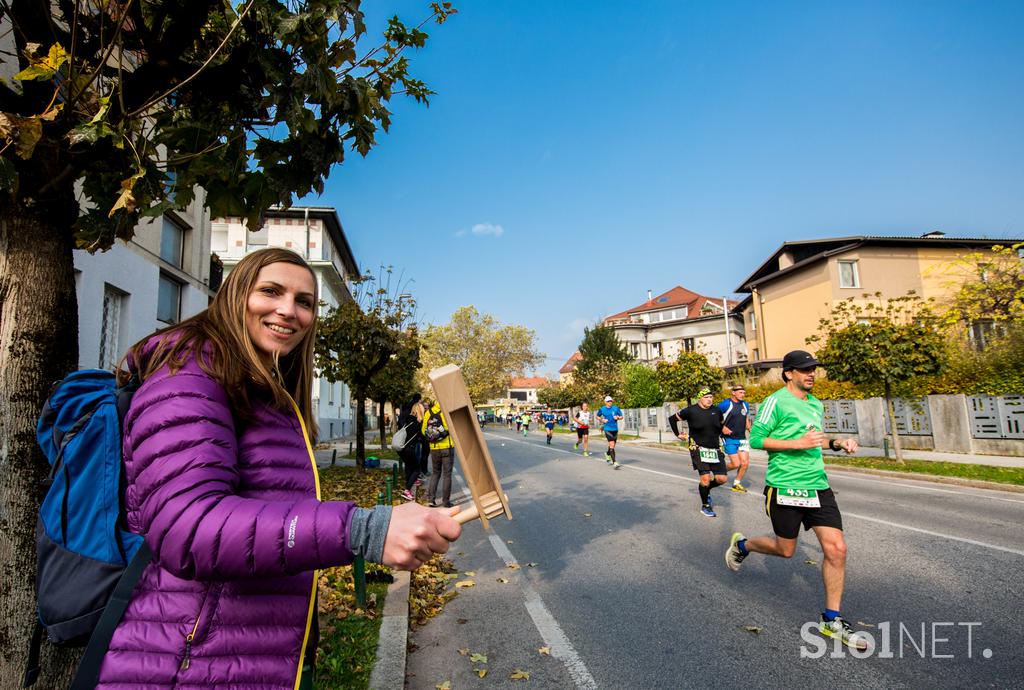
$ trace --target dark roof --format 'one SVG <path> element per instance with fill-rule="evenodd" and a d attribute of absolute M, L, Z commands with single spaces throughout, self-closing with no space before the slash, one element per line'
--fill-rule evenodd
<path fill-rule="evenodd" d="M 931 247 L 940 246 L 972 249 L 1002 245 L 1010 245 L 1024 241 L 1017 239 L 965 238 L 941 236 L 917 237 L 883 236 L 849 236 L 843 237 L 785 242 L 764 262 L 739 285 L 737 292 L 751 292 L 752 288 L 770 281 L 835 254 L 844 252 L 862 246 L 906 246 Z M 793 264 L 783 269 L 779 269 L 779 257 L 787 251 L 792 254 Z"/>
<path fill-rule="evenodd" d="M 358 277 L 360 272 L 353 253 L 342 226 L 337 211 L 334 207 L 298 206 L 292 206 L 286 209 L 274 205 L 264 215 L 283 218 L 303 218 L 308 208 L 309 217 L 322 220 L 327 231 L 334 245 L 340 254 L 340 258 L 345 269 L 351 277 Z"/>

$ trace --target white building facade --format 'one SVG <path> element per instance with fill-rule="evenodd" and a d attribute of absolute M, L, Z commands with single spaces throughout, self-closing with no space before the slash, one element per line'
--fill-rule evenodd
<path fill-rule="evenodd" d="M 263 228 L 254 232 L 248 231 L 241 217 L 215 218 L 211 224 L 211 249 L 223 262 L 225 276 L 247 253 L 271 246 L 290 249 L 305 257 L 315 272 L 320 300 L 325 304 L 319 309 L 321 314 L 351 298 L 348 281 L 360 274 L 335 208 L 331 207 L 293 207 L 286 209 L 272 209 L 265 212 Z M 318 423 L 320 440 L 339 438 L 355 432 L 355 414 L 354 403 L 348 386 L 343 383 L 331 383 L 318 376 L 313 384 L 313 413 Z"/>
<path fill-rule="evenodd" d="M 194 203 L 183 211 L 166 213 L 163 217 L 139 224 L 132 240 L 125 242 L 118 240 L 110 250 L 94 254 L 81 250 L 74 250 L 75 279 L 79 311 L 79 367 L 112 369 L 130 346 L 157 330 L 174 324 L 208 307 L 217 286 L 217 267 L 211 263 L 209 214 L 204 207 L 205 194 L 198 189 Z"/>

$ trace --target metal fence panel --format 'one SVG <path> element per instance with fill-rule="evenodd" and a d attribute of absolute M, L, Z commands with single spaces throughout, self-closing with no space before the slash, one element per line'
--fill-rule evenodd
<path fill-rule="evenodd" d="M 824 407 L 823 430 L 828 433 L 858 433 L 858 428 L 854 400 L 823 400 Z"/>
<path fill-rule="evenodd" d="M 929 406 L 925 400 L 912 400 L 894 399 L 893 404 L 897 427 L 899 435 L 906 435 L 910 436 L 921 435 L 927 436 L 932 434 Z M 886 433 L 891 433 L 891 426 L 887 412 L 884 417 Z"/>
<path fill-rule="evenodd" d="M 968 408 L 971 426 L 971 433 L 974 438 L 1002 438 L 1002 432 L 1000 427 L 998 398 L 990 396 L 968 396 Z"/>
<path fill-rule="evenodd" d="M 968 396 L 968 405 L 973 438 L 1017 439 L 1024 439 L 1024 395 L 998 396 Z"/>

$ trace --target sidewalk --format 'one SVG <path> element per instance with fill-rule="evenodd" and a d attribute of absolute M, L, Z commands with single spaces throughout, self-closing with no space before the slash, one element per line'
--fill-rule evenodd
<path fill-rule="evenodd" d="M 912 450 L 903 450 L 904 459 L 912 460 L 935 461 L 1017 468 L 1024 468 L 1024 457 L 988 455 L 977 455 L 930 451 Z M 623 444 L 638 443 L 658 443 L 659 436 L 657 431 L 640 431 L 641 441 L 622 441 Z M 884 456 L 884 449 L 875 447 L 862 447 L 854 455 L 858 457 L 874 456 L 879 457 Z M 751 459 L 761 461 L 767 461 L 767 455 L 766 451 L 751 450 Z M 671 447 L 672 437 L 671 432 L 662 432 L 661 437 L 662 443 L 667 449 Z M 894 451 L 890 448 L 889 457 L 894 458 Z"/>

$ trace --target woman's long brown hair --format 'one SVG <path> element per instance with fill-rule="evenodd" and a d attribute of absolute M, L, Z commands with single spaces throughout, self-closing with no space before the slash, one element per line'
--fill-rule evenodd
<path fill-rule="evenodd" d="M 316 276 L 303 258 L 295 252 L 280 248 L 268 248 L 246 255 L 228 275 L 208 308 L 184 321 L 151 334 L 131 347 L 118 366 L 118 382 L 123 385 L 136 373 L 142 382 L 166 365 L 173 374 L 190 358 L 194 358 L 202 370 L 218 381 L 226 391 L 236 417 L 246 421 L 253 421 L 252 396 L 269 397 L 272 406 L 286 413 L 292 410 L 291 397 L 298 406 L 313 444 L 317 437 L 317 425 L 312 416 L 313 363 L 316 319 L 292 352 L 279 359 L 275 358 L 274 367 L 268 367 L 255 348 L 246 326 L 247 301 L 261 269 L 273 263 L 283 262 L 305 267 L 314 278 L 314 305 L 319 303 Z"/>

